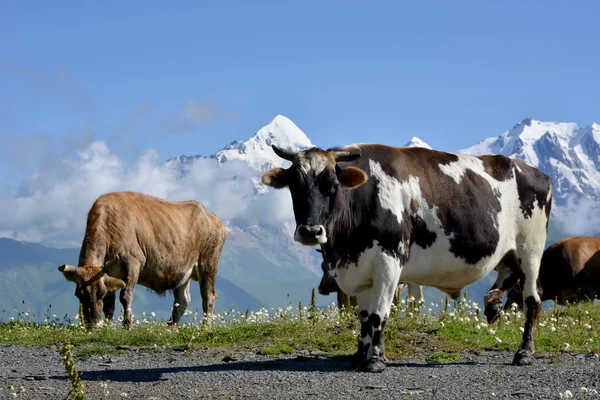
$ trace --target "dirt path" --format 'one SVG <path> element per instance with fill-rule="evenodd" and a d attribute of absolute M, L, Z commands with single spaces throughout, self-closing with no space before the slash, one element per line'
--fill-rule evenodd
<path fill-rule="evenodd" d="M 224 350 L 214 349 L 179 352 L 163 351 L 149 353 L 133 349 L 122 355 L 79 357 L 76 362 L 85 385 L 89 390 L 88 398 L 102 398 L 101 382 L 106 382 L 109 395 L 103 397 L 113 399 L 125 397 L 137 399 L 242 398 L 296 399 L 379 398 L 469 399 L 514 398 L 560 398 L 559 392 L 569 389 L 577 399 L 582 386 L 600 391 L 600 359 L 596 357 L 563 354 L 550 356 L 539 356 L 533 367 L 514 367 L 509 365 L 513 353 L 490 352 L 477 355 L 462 354 L 459 361 L 442 365 L 430 364 L 424 361 L 426 355 L 400 360 L 391 360 L 386 371 L 381 374 L 356 373 L 347 369 L 348 359 L 327 357 L 323 354 L 299 354 L 276 357 L 261 356 L 252 351 L 231 354 Z M 8 384 L 25 387 L 22 399 L 64 399 L 71 388 L 57 351 L 50 348 L 0 346 L 0 375 L 2 380 L 0 398 L 9 398 Z M 586 398 L 600 398 L 589 394 Z"/>

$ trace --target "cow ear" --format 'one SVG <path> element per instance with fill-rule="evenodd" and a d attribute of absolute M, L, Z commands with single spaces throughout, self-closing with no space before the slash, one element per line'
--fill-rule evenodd
<path fill-rule="evenodd" d="M 122 280 L 117 278 L 114 278 L 108 275 L 104 275 L 104 283 L 108 291 L 114 291 L 125 288 L 126 287 L 126 283 Z"/>
<path fill-rule="evenodd" d="M 354 189 L 365 183 L 369 179 L 366 173 L 361 169 L 354 167 L 349 167 L 342 169 L 338 172 L 338 180 L 342 186 L 350 189 Z"/>
<path fill-rule="evenodd" d="M 78 268 L 74 266 L 65 264 L 63 264 L 58 267 L 58 269 L 68 281 L 71 281 L 80 284 L 82 280 L 82 277 L 80 276 Z"/>
<path fill-rule="evenodd" d="M 268 186 L 278 189 L 284 188 L 289 185 L 288 179 L 288 175 L 287 171 L 281 168 L 274 168 L 263 174 L 262 179 L 262 183 Z"/>

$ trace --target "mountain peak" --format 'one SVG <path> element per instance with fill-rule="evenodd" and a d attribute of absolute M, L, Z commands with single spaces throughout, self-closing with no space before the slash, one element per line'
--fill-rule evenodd
<path fill-rule="evenodd" d="M 411 140 L 405 144 L 405 147 L 421 147 L 429 149 L 433 149 L 429 145 L 419 138 L 415 136 Z"/>
<path fill-rule="evenodd" d="M 215 154 L 215 158 L 221 163 L 230 160 L 243 160 L 247 162 L 254 168 L 263 171 L 274 166 L 282 167 L 286 162 L 274 153 L 271 146 L 275 145 L 282 148 L 297 151 L 314 146 L 303 131 L 299 128 L 288 118 L 279 114 L 273 118 L 271 122 L 256 132 L 255 135 L 244 141 L 237 141 L 230 144 Z"/>

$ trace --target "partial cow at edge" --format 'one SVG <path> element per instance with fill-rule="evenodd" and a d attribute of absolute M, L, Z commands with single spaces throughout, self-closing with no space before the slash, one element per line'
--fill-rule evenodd
<path fill-rule="evenodd" d="M 65 278 L 76 283 L 75 295 L 80 301 L 86 326 L 97 327 L 101 325 L 101 313 L 103 308 L 106 318 L 113 319 L 116 293 L 121 288 L 120 299 L 124 312 L 124 325 L 131 325 L 131 307 L 135 286 L 139 284 L 161 294 L 171 289 L 174 295 L 174 304 L 170 324 L 178 323 L 191 300 L 190 291 L 190 280 L 199 281 L 205 322 L 213 315 L 216 298 L 216 278 L 219 259 L 227 237 L 227 230 L 222 222 L 197 201 L 172 202 L 136 192 L 115 192 L 102 195 L 95 202 L 88 213 L 87 224 L 77 267 L 63 264 L 58 268 Z"/>
<path fill-rule="evenodd" d="M 592 301 L 600 295 L 600 238 L 594 237 L 584 237 L 579 236 L 564 238 L 552 244 L 544 251 L 540 267 L 538 282 L 538 291 L 542 301 L 552 300 L 561 305 L 577 303 L 584 301 Z M 510 308 L 512 303 L 516 303 L 521 310 L 523 299 L 521 285 L 519 280 L 508 293 L 505 309 Z"/>
<path fill-rule="evenodd" d="M 552 195 L 552 179 L 523 161 L 499 155 L 470 156 L 414 147 L 395 147 L 376 144 L 360 144 L 325 150 L 316 147 L 296 152 L 272 146 L 276 154 L 293 163 L 288 169 L 274 168 L 263 174 L 262 183 L 278 189 L 289 187 L 296 223 L 295 240 L 306 246 L 321 245 L 335 281 L 343 292 L 357 298 L 361 324 L 361 337 L 351 366 L 359 370 L 381 373 L 385 368 L 384 329 L 399 281 L 434 287 L 456 298 L 464 287 L 482 278 L 492 270 L 498 271 L 498 279 L 485 297 L 486 315 L 498 314 L 501 310 L 503 297 L 521 275 L 525 277 L 524 293 L 526 319 L 522 342 L 513 359 L 513 364 L 524 365 L 533 363 L 535 329 L 541 304 L 535 285 L 546 238 Z"/>

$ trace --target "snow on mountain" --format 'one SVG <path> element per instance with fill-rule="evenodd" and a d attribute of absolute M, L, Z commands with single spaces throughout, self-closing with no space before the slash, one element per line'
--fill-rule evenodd
<path fill-rule="evenodd" d="M 421 147 L 429 149 L 432 149 L 431 146 L 430 146 L 419 138 L 417 137 L 413 137 L 410 141 L 405 144 L 405 147 Z"/>
<path fill-rule="evenodd" d="M 497 137 L 488 138 L 469 148 L 458 151 L 462 153 L 475 155 L 484 154 L 500 154 L 521 159 L 551 176 L 553 180 L 555 204 L 559 206 L 564 205 L 569 201 L 584 199 L 600 200 L 600 125 L 595 123 L 589 126 L 581 128 L 575 123 L 544 122 L 526 118 Z"/>
<path fill-rule="evenodd" d="M 215 156 L 220 163 L 230 160 L 242 160 L 248 162 L 250 166 L 262 172 L 274 166 L 280 167 L 290 163 L 277 156 L 273 151 L 271 145 L 275 144 L 279 147 L 296 151 L 311 147 L 313 147 L 313 145 L 305 133 L 296 126 L 291 120 L 286 117 L 278 114 L 270 123 L 261 129 L 253 136 L 245 141 L 235 141 L 216 153 Z"/>
<path fill-rule="evenodd" d="M 221 164 L 230 160 L 239 160 L 247 162 L 249 165 L 258 171 L 263 172 L 273 167 L 282 167 L 290 162 L 285 160 L 275 154 L 270 146 L 274 144 L 282 148 L 296 151 L 314 146 L 306 135 L 306 134 L 289 119 L 282 115 L 277 115 L 271 122 L 259 130 L 255 135 L 244 141 L 237 140 L 229 144 L 214 154 L 207 157 L 199 155 L 189 156 L 183 155 L 179 157 L 167 159 L 164 163 L 165 166 L 178 169 L 195 160 L 201 158 L 210 158 L 215 159 Z"/>

